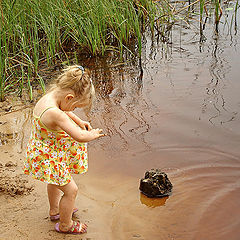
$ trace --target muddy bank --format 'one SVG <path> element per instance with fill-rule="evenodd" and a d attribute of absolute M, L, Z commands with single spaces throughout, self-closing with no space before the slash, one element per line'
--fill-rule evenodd
<path fill-rule="evenodd" d="M 0 191 L 4 194 L 8 194 L 11 196 L 21 195 L 25 194 L 25 195 L 29 194 L 34 190 L 33 186 L 31 186 L 26 178 L 27 177 L 22 174 L 16 174 L 16 169 L 17 165 L 10 161 L 3 165 L 0 161 Z"/>

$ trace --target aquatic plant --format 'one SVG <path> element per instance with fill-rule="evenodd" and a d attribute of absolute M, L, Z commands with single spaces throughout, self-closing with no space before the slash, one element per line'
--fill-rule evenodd
<path fill-rule="evenodd" d="M 72 1 L 68 0 L 54 0 L 50 1 L 44 0 L 40 1 L 36 0 L 27 1 L 23 0 L 13 0 L 15 1 L 2 0 L 0 3 L 0 10 L 1 14 L 0 23 L 0 95 L 0 100 L 4 99 L 5 94 L 12 90 L 18 89 L 20 96 L 24 88 L 28 88 L 30 99 L 32 98 L 32 90 L 34 83 L 39 82 L 44 92 L 45 88 L 44 82 L 39 73 L 39 68 L 43 63 L 51 66 L 57 63 L 57 61 L 68 61 L 73 52 L 85 51 L 90 55 L 104 55 L 106 51 L 111 50 L 119 51 L 120 56 L 126 48 L 130 51 L 129 46 L 132 39 L 136 39 L 138 54 L 141 55 L 141 35 L 143 27 L 150 23 L 152 27 L 157 12 L 161 12 L 153 1 L 141 0 L 76 0 Z"/>

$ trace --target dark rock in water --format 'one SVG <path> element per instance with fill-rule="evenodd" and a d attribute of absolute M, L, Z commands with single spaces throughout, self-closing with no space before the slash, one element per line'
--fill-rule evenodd
<path fill-rule="evenodd" d="M 141 179 L 139 188 L 141 192 L 145 195 L 149 197 L 162 197 L 167 196 L 171 194 L 172 186 L 172 185 L 170 181 L 167 176 L 167 174 L 163 172 L 158 169 L 154 170 L 155 169 L 151 169 L 151 170 L 146 172 L 145 175 L 145 177 Z"/>

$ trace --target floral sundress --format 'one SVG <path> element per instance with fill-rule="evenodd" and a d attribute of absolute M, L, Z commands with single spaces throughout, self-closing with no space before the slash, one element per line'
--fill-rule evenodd
<path fill-rule="evenodd" d="M 32 129 L 29 141 L 27 147 L 26 156 L 24 164 L 24 173 L 30 175 L 34 178 L 47 183 L 52 184 L 63 186 L 71 181 L 71 173 L 79 174 L 80 173 L 85 173 L 88 169 L 87 143 L 80 143 L 75 140 L 64 131 L 56 131 L 48 129 L 41 121 L 41 117 L 45 111 L 51 108 L 45 109 L 39 117 L 33 116 Z"/>

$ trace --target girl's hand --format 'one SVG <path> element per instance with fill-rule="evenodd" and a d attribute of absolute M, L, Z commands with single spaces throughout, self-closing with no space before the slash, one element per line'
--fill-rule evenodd
<path fill-rule="evenodd" d="M 106 135 L 102 133 L 102 129 L 92 129 L 92 128 L 89 122 L 83 121 L 74 114 L 71 112 L 64 112 L 57 108 L 55 108 L 47 111 L 43 116 L 48 117 L 45 119 L 54 119 L 54 125 L 57 126 L 53 129 L 61 129 L 67 133 L 69 135 L 75 140 L 82 143 L 88 142 L 103 136 L 105 136 Z"/>
<path fill-rule="evenodd" d="M 98 128 L 96 129 L 94 129 L 90 130 L 90 132 L 92 135 L 94 139 L 105 136 L 107 135 L 102 133 L 103 130 Z"/>
<path fill-rule="evenodd" d="M 92 128 L 89 122 L 81 120 L 81 123 L 78 125 L 82 128 L 81 129 L 89 131 L 93 130 L 92 129 Z"/>

